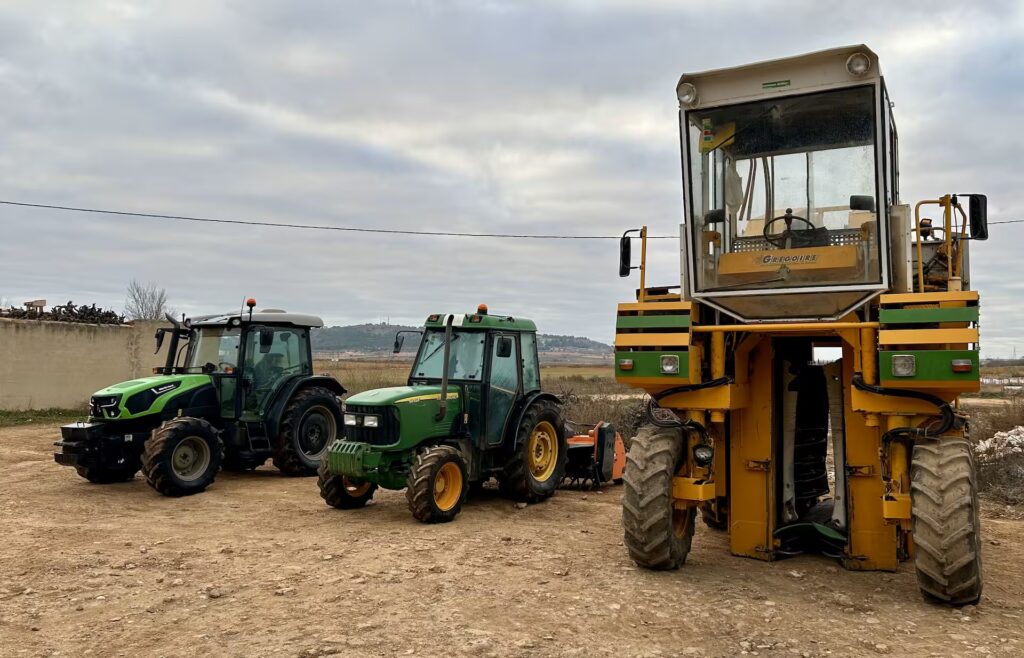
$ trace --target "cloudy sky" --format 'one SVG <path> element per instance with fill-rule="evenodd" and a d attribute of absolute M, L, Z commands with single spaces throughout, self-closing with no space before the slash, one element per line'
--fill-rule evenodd
<path fill-rule="evenodd" d="M 643 0 L 339 2 L 195 1 L 0 2 L 0 199 L 236 219 L 399 229 L 612 235 L 645 222 L 660 235 L 677 233 L 682 207 L 674 86 L 683 71 L 703 70 L 864 41 L 880 54 L 900 132 L 903 201 L 968 190 L 988 193 L 990 221 L 1024 219 L 1021 164 L 1024 139 L 1024 11 L 1020 2 L 786 2 L 768 3 Z M 17 303 L 33 297 L 122 307 L 129 278 L 165 285 L 175 308 L 190 313 L 235 307 L 248 294 L 264 305 L 317 313 L 333 324 L 389 319 L 417 324 L 429 312 L 468 309 L 484 301 L 494 310 L 536 317 L 543 331 L 611 340 L 615 302 L 629 298 L 637 281 L 617 278 L 615 241 L 532 241 L 372 235 L 121 218 L 0 206 L 0 296 Z M 993 225 L 991 241 L 974 245 L 974 285 L 983 291 L 983 350 L 989 356 L 1009 354 L 1024 324 L 1024 268 L 1019 266 L 1024 224 Z M 652 282 L 678 282 L 677 243 L 665 239 L 652 246 Z"/>

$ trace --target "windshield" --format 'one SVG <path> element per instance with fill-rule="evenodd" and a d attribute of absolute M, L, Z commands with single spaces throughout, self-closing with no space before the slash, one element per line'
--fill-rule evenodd
<path fill-rule="evenodd" d="M 874 86 L 854 88 L 687 112 L 684 120 L 687 133 L 689 228 L 698 291 L 880 283 L 877 213 Z"/>
<path fill-rule="evenodd" d="M 194 337 L 190 340 L 186 368 L 193 369 L 201 369 L 211 363 L 215 368 L 214 372 L 225 373 L 233 373 L 236 367 L 239 349 L 240 330 L 236 328 L 216 327 L 201 327 L 195 330 Z"/>
<path fill-rule="evenodd" d="M 477 381 L 482 379 L 485 332 L 479 331 L 453 331 L 450 348 L 449 365 L 449 378 Z M 443 374 L 444 358 L 444 342 L 445 332 L 441 330 L 428 330 L 424 336 L 417 360 L 412 369 L 412 378 L 441 379 Z"/>

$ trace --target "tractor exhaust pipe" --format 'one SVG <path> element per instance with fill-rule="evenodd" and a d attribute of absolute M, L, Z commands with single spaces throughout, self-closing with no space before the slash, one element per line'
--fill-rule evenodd
<path fill-rule="evenodd" d="M 158 353 L 163 341 L 163 337 L 166 332 L 170 331 L 171 337 L 163 374 L 172 374 L 176 361 L 179 343 L 181 327 L 181 323 L 168 313 L 165 313 L 165 317 L 173 326 L 172 330 L 162 329 L 157 330 L 157 351 Z"/>
<path fill-rule="evenodd" d="M 446 321 L 442 376 L 440 397 L 438 413 L 436 417 L 437 421 L 443 420 L 446 416 L 447 408 L 449 369 L 450 348 L 452 335 L 452 326 L 455 315 L 449 314 Z"/>

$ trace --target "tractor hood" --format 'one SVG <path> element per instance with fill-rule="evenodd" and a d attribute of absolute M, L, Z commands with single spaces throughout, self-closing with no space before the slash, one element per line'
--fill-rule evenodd
<path fill-rule="evenodd" d="M 160 375 L 121 382 L 102 389 L 93 394 L 90 399 L 90 416 L 97 419 L 112 420 L 130 419 L 162 411 L 168 401 L 175 398 L 180 394 L 211 384 L 211 379 L 208 375 L 198 374 L 184 374 L 180 375 Z"/>
<path fill-rule="evenodd" d="M 375 406 L 400 405 L 423 403 L 435 405 L 440 401 L 441 386 L 437 385 L 418 385 L 416 386 L 404 386 L 376 389 L 359 393 L 350 397 L 346 401 L 346 405 Z M 447 399 L 454 402 L 459 400 L 460 394 L 459 387 L 449 385 Z"/>
<path fill-rule="evenodd" d="M 111 385 L 96 392 L 93 396 L 131 395 L 149 389 L 161 390 L 165 387 L 173 385 L 177 388 L 187 382 L 193 381 L 204 383 L 211 381 L 208 375 L 190 374 L 188 375 L 160 375 L 131 380 Z"/>

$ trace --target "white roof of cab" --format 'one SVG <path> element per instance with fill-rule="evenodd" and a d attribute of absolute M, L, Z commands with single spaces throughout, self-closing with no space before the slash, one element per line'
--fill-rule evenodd
<path fill-rule="evenodd" d="M 323 320 L 317 316 L 307 314 L 293 313 L 272 309 L 259 309 L 252 312 L 250 321 L 249 311 L 207 315 L 190 318 L 191 326 L 214 325 L 224 325 L 234 318 L 240 318 L 245 323 L 278 324 L 286 324 L 301 327 L 319 328 L 324 326 Z"/>
<path fill-rule="evenodd" d="M 737 66 L 692 73 L 683 73 L 676 87 L 686 82 L 696 86 L 698 97 L 696 108 L 763 98 L 775 95 L 786 95 L 875 82 L 881 75 L 877 54 L 864 44 L 857 44 Z M 846 61 L 852 54 L 862 52 L 871 60 L 871 68 L 863 75 L 855 77 L 846 70 Z"/>

